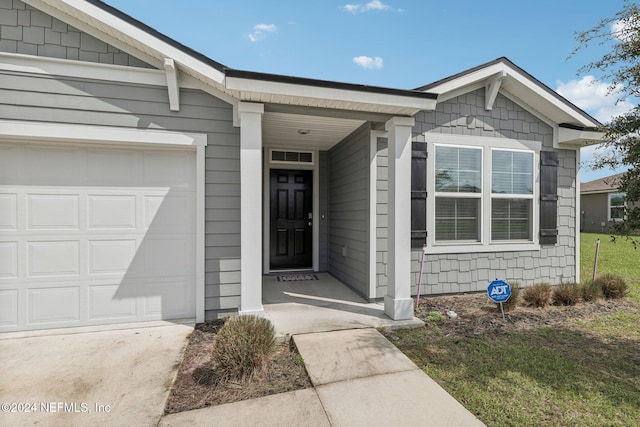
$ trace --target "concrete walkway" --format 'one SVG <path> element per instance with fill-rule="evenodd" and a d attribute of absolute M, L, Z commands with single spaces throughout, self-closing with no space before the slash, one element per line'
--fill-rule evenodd
<path fill-rule="evenodd" d="M 315 273 L 319 280 L 305 281 L 278 282 L 276 276 L 263 276 L 263 300 L 266 317 L 270 319 L 274 326 L 279 337 L 318 332 L 323 332 L 346 329 L 369 328 L 378 328 L 383 327 L 388 329 L 407 328 L 413 328 L 423 326 L 424 322 L 417 318 L 399 321 L 393 321 L 384 314 L 384 305 L 380 302 L 368 302 L 334 277 L 327 273 Z"/>
<path fill-rule="evenodd" d="M 357 329 L 296 335 L 293 339 L 304 361 L 314 387 L 310 389 L 280 394 L 257 399 L 212 407 L 165 416 L 159 426 L 213 425 L 218 426 L 341 426 L 349 427 L 370 426 L 480 426 L 484 425 L 423 372 L 402 353 L 374 329 Z"/>

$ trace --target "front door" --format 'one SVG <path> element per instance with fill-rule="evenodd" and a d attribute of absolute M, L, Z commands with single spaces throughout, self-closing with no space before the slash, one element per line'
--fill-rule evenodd
<path fill-rule="evenodd" d="M 303 269 L 312 268 L 312 171 L 306 170 L 289 170 L 271 169 L 270 174 L 270 269 Z"/>

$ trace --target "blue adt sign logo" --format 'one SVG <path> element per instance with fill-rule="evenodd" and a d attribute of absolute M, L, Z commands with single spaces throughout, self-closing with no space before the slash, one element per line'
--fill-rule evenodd
<path fill-rule="evenodd" d="M 510 285 L 506 282 L 502 280 L 493 280 L 489 285 L 487 289 L 487 294 L 494 302 L 498 303 L 502 303 L 507 301 L 511 295 Z"/>

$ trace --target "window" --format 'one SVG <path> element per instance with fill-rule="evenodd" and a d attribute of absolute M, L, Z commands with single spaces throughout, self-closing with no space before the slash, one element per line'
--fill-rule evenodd
<path fill-rule="evenodd" d="M 460 253 L 539 250 L 541 241 L 539 236 L 541 204 L 540 197 L 540 155 L 542 146 L 541 142 L 500 138 L 437 134 L 429 134 L 426 143 L 426 230 L 427 252 L 432 253 Z"/>
<path fill-rule="evenodd" d="M 532 240 L 533 196 L 534 189 L 533 170 L 534 153 L 530 152 L 492 149 L 491 206 L 491 241 Z"/>
<path fill-rule="evenodd" d="M 436 146 L 435 153 L 435 188 L 436 194 L 435 205 L 435 241 L 480 241 L 481 204 L 482 188 L 482 148 Z"/>
<path fill-rule="evenodd" d="M 618 194 L 609 194 L 608 199 L 608 220 L 613 221 L 622 221 L 625 219 L 626 205 L 626 196 L 623 192 Z"/>
<path fill-rule="evenodd" d="M 313 153 L 311 152 L 284 151 L 277 150 L 271 150 L 271 163 L 302 163 L 313 164 Z"/>

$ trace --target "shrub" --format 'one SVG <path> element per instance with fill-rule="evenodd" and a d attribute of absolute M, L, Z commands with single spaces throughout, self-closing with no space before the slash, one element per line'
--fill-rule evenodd
<path fill-rule="evenodd" d="M 426 319 L 427 322 L 439 323 L 444 321 L 446 319 L 445 318 L 440 312 L 436 311 L 430 311 L 427 316 Z"/>
<path fill-rule="evenodd" d="M 627 284 L 622 277 L 614 274 L 607 273 L 596 277 L 595 283 L 599 286 L 602 291 L 603 296 L 607 299 L 614 299 L 623 298 L 627 294 L 628 290 Z"/>
<path fill-rule="evenodd" d="M 557 286 L 553 290 L 553 303 L 556 305 L 562 305 L 566 306 L 575 305 L 581 298 L 581 291 L 576 283 L 564 282 Z"/>
<path fill-rule="evenodd" d="M 589 281 L 584 283 L 579 286 L 579 290 L 581 294 L 581 298 L 586 302 L 590 302 L 596 300 L 602 296 L 602 290 L 600 286 L 597 282 L 593 281 Z"/>
<path fill-rule="evenodd" d="M 502 303 L 505 311 L 511 311 L 516 307 L 519 302 L 520 296 L 520 286 L 519 282 L 512 282 L 508 284 L 510 284 L 511 294 L 510 298 L 506 302 Z M 500 304 L 496 303 L 497 310 L 500 310 Z"/>
<path fill-rule="evenodd" d="M 543 307 L 547 306 L 551 302 L 552 294 L 552 289 L 550 284 L 546 283 L 539 283 L 529 287 L 528 287 L 523 290 L 522 297 L 523 299 L 528 305 L 536 307 Z"/>
<path fill-rule="evenodd" d="M 243 380 L 264 369 L 276 348 L 276 344 L 274 327 L 268 319 L 255 316 L 245 315 L 229 318 L 217 334 L 212 354 L 218 373 L 219 378 L 223 380 Z"/>

